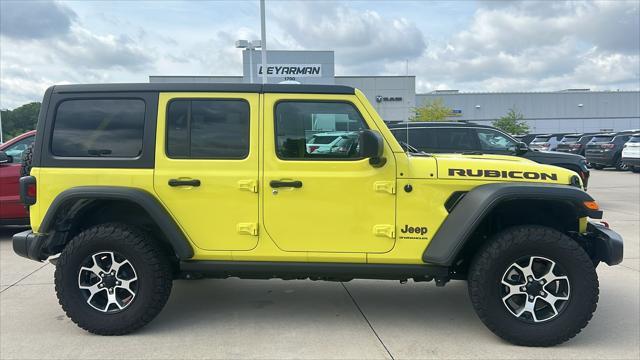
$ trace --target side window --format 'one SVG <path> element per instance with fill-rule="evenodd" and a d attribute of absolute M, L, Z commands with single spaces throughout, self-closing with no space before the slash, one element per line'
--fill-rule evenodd
<path fill-rule="evenodd" d="M 447 150 L 450 151 L 457 151 L 474 150 L 477 148 L 475 139 L 474 138 L 473 130 L 461 128 L 435 128 L 430 131 L 432 136 L 437 143 L 437 149 L 441 151 Z"/>
<path fill-rule="evenodd" d="M 480 145 L 481 150 L 486 151 L 499 151 L 510 152 L 516 150 L 516 143 L 511 139 L 507 137 L 503 134 L 497 131 L 492 130 L 488 129 L 477 129 L 476 131 Z"/>
<path fill-rule="evenodd" d="M 219 99 L 205 100 L 196 99 L 192 100 L 172 100 L 168 106 L 166 123 L 167 130 L 166 153 L 171 158 L 227 159 L 242 159 L 247 157 L 249 153 L 250 131 L 250 109 L 247 101 L 234 99 L 233 100 Z"/>
<path fill-rule="evenodd" d="M 23 139 L 13 144 L 4 150 L 5 153 L 12 158 L 12 163 L 20 163 L 22 160 L 22 155 L 25 150 L 34 142 L 36 136 L 30 136 Z"/>
<path fill-rule="evenodd" d="M 277 104 L 275 110 L 276 148 L 278 157 L 282 159 L 359 159 L 358 136 L 360 131 L 367 128 L 366 124 L 358 111 L 352 104 L 343 102 L 317 102 L 295 101 L 284 101 Z"/>
<path fill-rule="evenodd" d="M 135 158 L 141 155 L 142 151 L 144 122 L 145 116 L 145 102 L 139 99 L 81 99 L 63 101 L 57 108 L 51 142 L 52 155 L 64 157 L 100 157 Z"/>

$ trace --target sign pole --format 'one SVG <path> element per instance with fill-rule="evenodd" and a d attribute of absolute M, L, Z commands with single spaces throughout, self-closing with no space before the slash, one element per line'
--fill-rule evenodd
<path fill-rule="evenodd" d="M 266 50 L 267 52 L 266 37 L 265 11 L 265 0 L 260 0 L 261 27 L 261 52 L 262 74 L 262 82 L 263 84 L 267 83 L 267 57 Z"/>

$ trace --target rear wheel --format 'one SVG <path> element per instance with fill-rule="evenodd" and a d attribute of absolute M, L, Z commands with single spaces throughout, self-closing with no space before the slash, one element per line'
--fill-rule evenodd
<path fill-rule="evenodd" d="M 92 333 L 103 335 L 119 335 L 129 333 L 147 324 L 161 311 L 170 294 L 172 282 L 172 275 L 167 257 L 158 249 L 157 244 L 144 232 L 134 227 L 124 224 L 113 223 L 95 226 L 80 233 L 67 244 L 56 265 L 55 278 L 56 292 L 60 303 L 67 316 L 80 327 Z"/>
<path fill-rule="evenodd" d="M 615 165 L 616 170 L 621 171 L 625 171 L 629 170 L 629 166 L 620 159 L 618 159 Z"/>
<path fill-rule="evenodd" d="M 499 233 L 478 253 L 471 266 L 469 276 L 469 291 L 472 303 L 478 315 L 485 325 L 497 335 L 514 344 L 528 346 L 552 346 L 566 341 L 578 334 L 589 322 L 597 306 L 599 287 L 596 271 L 592 261 L 584 250 L 572 239 L 553 229 L 540 226 L 518 226 Z"/>

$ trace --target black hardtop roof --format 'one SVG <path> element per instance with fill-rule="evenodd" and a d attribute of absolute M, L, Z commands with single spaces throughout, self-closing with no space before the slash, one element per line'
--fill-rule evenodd
<path fill-rule="evenodd" d="M 109 84 L 89 84 L 55 85 L 50 88 L 53 93 L 85 93 L 108 92 L 229 92 L 252 93 L 299 93 L 322 94 L 355 94 L 355 88 L 341 85 L 318 85 L 296 84 L 255 84 L 233 83 L 111 83 Z"/>

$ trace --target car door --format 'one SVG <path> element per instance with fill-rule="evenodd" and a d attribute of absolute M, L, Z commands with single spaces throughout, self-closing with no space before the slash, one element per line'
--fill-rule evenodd
<path fill-rule="evenodd" d="M 22 154 L 33 142 L 36 136 L 28 136 L 2 149 L 10 158 L 9 162 L 0 164 L 0 219 L 23 219 L 29 217 L 24 205 L 20 202 L 19 189 L 19 183 Z"/>
<path fill-rule="evenodd" d="M 385 165 L 373 168 L 368 159 L 359 157 L 357 143 L 338 148 L 332 152 L 320 154 L 309 153 L 307 143 L 315 133 L 335 133 L 357 142 L 357 135 L 361 129 L 378 129 L 356 96 L 265 94 L 264 149 L 264 171 L 262 184 L 264 201 L 263 221 L 267 233 L 280 249 L 287 251 L 307 251 L 310 257 L 315 253 L 382 253 L 392 249 L 395 242 L 395 160 L 388 144 L 384 145 Z"/>
<path fill-rule="evenodd" d="M 259 94 L 162 93 L 159 97 L 158 124 L 154 181 L 154 190 L 196 247 L 207 250 L 250 250 L 258 244 L 258 132 Z"/>

